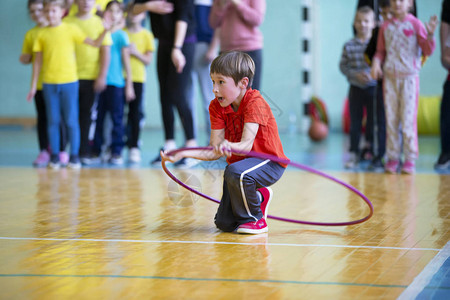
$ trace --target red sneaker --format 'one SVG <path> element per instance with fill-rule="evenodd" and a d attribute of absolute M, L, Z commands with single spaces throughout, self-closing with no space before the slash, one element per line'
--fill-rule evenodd
<path fill-rule="evenodd" d="M 268 231 L 268 227 L 264 217 L 256 222 L 250 222 L 243 224 L 239 225 L 239 226 L 236 230 L 237 233 L 253 234 L 257 234 L 264 233 Z"/>
<path fill-rule="evenodd" d="M 273 192 L 271 188 L 269 187 L 264 187 L 257 190 L 257 191 L 261 193 L 262 199 L 261 205 L 260 206 L 263 216 L 263 217 L 266 221 L 267 217 L 269 204 L 273 197 Z"/>

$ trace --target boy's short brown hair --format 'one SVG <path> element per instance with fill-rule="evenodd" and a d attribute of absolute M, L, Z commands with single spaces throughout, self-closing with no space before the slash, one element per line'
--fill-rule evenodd
<path fill-rule="evenodd" d="M 367 14 L 371 14 L 374 18 L 374 13 L 373 9 L 369 6 L 361 6 L 361 7 L 357 9 L 357 13 Z"/>
<path fill-rule="evenodd" d="M 43 4 L 44 2 L 44 0 L 28 0 L 27 5 L 27 6 L 29 9 L 31 5 L 38 4 Z"/>
<path fill-rule="evenodd" d="M 47 5 L 56 5 L 64 9 L 66 8 L 66 1 L 64 0 L 44 0 L 44 6 Z"/>
<path fill-rule="evenodd" d="M 243 52 L 237 51 L 229 51 L 227 52 L 222 52 L 219 56 L 215 58 L 211 64 L 210 70 L 210 74 L 214 73 L 223 75 L 232 78 L 237 86 L 237 83 L 246 76 L 249 80 L 248 88 L 252 86 L 253 79 L 255 72 L 255 64 L 252 58 L 247 54 Z"/>

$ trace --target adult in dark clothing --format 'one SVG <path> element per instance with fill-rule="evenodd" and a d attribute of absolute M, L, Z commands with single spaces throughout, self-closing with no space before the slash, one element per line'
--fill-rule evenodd
<path fill-rule="evenodd" d="M 175 121 L 174 108 L 176 108 L 180 117 L 185 136 L 185 146 L 189 147 L 193 147 L 197 146 L 193 120 L 193 113 L 189 98 L 189 85 L 193 61 L 196 38 L 194 7 L 193 0 L 176 0 L 160 1 L 136 0 L 132 11 L 137 14 L 145 11 L 149 12 L 152 31 L 156 39 L 158 39 L 157 62 L 157 70 L 159 83 L 162 117 L 164 125 L 165 139 L 163 150 L 168 151 L 175 149 L 174 127 Z M 159 164 L 161 160 L 160 154 L 150 163 L 155 164 Z M 180 166 L 185 162 L 183 161 Z"/>
<path fill-rule="evenodd" d="M 441 148 L 441 153 L 435 165 L 435 169 L 447 169 L 450 165 L 450 71 L 443 88 L 443 93 L 440 111 L 440 126 Z M 444 0 L 442 6 L 441 18 L 440 33 L 441 57 L 441 63 L 445 69 L 450 70 L 450 0 Z"/>

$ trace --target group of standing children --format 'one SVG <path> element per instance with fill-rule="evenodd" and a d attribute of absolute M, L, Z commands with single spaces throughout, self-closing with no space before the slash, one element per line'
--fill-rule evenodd
<path fill-rule="evenodd" d="M 437 17 L 433 16 L 425 26 L 415 17 L 409 13 L 412 4 L 410 0 L 383 1 L 381 6 L 385 11 L 389 7 L 392 17 L 385 20 L 379 29 L 376 45 L 376 51 L 373 57 L 372 66 L 362 60 L 374 26 L 374 13 L 370 7 L 360 7 L 356 14 L 354 23 L 358 38 L 352 40 L 345 45 L 341 61 L 341 69 L 351 83 L 349 98 L 350 106 L 351 124 L 350 136 L 351 142 L 349 159 L 346 163 L 347 169 L 356 167 L 359 157 L 359 142 L 361 131 L 362 107 L 366 106 L 367 114 L 367 140 L 370 151 L 373 151 L 374 137 L 373 133 L 374 117 L 376 115 L 378 129 L 386 129 L 386 162 L 383 169 L 388 173 L 397 173 L 400 169 L 402 173 L 411 174 L 415 172 L 415 164 L 418 154 L 417 115 L 419 91 L 419 72 L 422 64 L 421 55 L 430 56 L 435 48 L 434 32 L 437 26 Z M 383 109 L 378 109 L 375 115 L 373 109 L 380 100 L 375 97 L 376 91 L 374 80 L 382 79 L 382 86 L 385 118 L 385 124 L 379 124 L 384 120 L 384 116 L 380 115 Z M 381 160 L 384 150 L 378 147 L 376 156 L 371 165 L 375 168 L 381 166 Z M 380 145 L 384 146 L 384 137 L 379 134 L 376 138 Z M 366 33 L 368 28 L 371 33 Z"/>
<path fill-rule="evenodd" d="M 38 133 L 41 152 L 35 162 L 36 166 L 47 166 L 56 170 L 62 165 L 78 170 L 82 164 L 98 163 L 103 144 L 104 116 L 109 112 L 112 122 L 111 145 L 107 145 L 108 161 L 113 164 L 123 164 L 121 152 L 124 144 L 123 114 L 125 102 L 129 103 L 128 132 L 129 162 L 140 162 L 140 153 L 138 146 L 140 123 L 142 116 L 142 93 L 145 80 L 145 65 L 150 63 L 153 49 L 153 36 L 140 25 L 144 16 L 134 16 L 129 18 L 128 34 L 121 29 L 125 25 L 123 4 L 116 0 L 108 2 L 105 8 L 103 20 L 95 14 L 96 0 L 75 0 L 76 14 L 64 18 L 67 8 L 64 0 L 28 0 L 28 6 L 32 19 L 37 23 L 36 27 L 27 32 L 20 60 L 24 63 L 33 63 L 32 84 L 26 100 L 35 99 L 38 116 Z M 60 151 L 66 146 L 61 141 L 60 132 L 64 132 L 66 127 L 70 146 L 70 156 L 68 162 L 63 161 Z M 46 141 L 46 132 L 48 136 L 48 145 Z M 42 92 L 39 91 L 42 81 Z"/>

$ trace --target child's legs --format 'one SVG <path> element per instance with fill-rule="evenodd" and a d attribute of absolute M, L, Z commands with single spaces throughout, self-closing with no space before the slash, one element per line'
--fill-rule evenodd
<path fill-rule="evenodd" d="M 400 117 L 399 116 L 399 100 L 397 85 L 397 79 L 385 76 L 383 81 L 384 99 L 385 108 L 386 124 L 386 137 L 387 135 L 386 150 L 387 158 L 390 160 L 399 160 L 401 152 L 401 146 L 399 132 Z"/>
<path fill-rule="evenodd" d="M 109 110 L 111 113 L 111 117 L 113 125 L 112 132 L 111 153 L 120 155 L 123 147 L 124 131 L 123 121 L 124 107 L 125 98 L 124 95 L 124 88 L 120 87 L 112 87 L 113 89 L 112 97 L 108 100 L 110 105 Z"/>
<path fill-rule="evenodd" d="M 351 86 L 349 93 L 349 100 L 350 122 L 350 147 L 349 151 L 355 153 L 359 153 L 359 148 L 361 132 L 362 121 L 363 117 L 364 99 L 364 93 L 362 89 L 355 86 Z"/>
<path fill-rule="evenodd" d="M 70 144 L 70 155 L 78 155 L 79 151 L 80 143 L 79 114 L 79 106 L 78 99 L 79 85 L 78 81 L 70 83 L 60 85 L 61 99 L 61 103 L 62 113 L 68 129 L 69 140 Z"/>
<path fill-rule="evenodd" d="M 79 114 L 80 136 L 80 156 L 86 156 L 90 153 L 89 138 L 89 133 L 92 121 L 91 116 L 92 112 L 91 111 L 95 100 L 96 94 L 94 90 L 94 80 L 79 80 Z"/>
<path fill-rule="evenodd" d="M 223 180 L 223 192 L 216 215 L 215 216 L 214 221 L 217 227 L 221 230 L 225 232 L 231 232 L 235 230 L 239 224 L 236 221 L 233 211 L 231 201 L 231 197 L 228 191 L 227 180 Z"/>
<path fill-rule="evenodd" d="M 382 81 L 378 81 L 376 94 L 376 110 L 375 114 L 376 114 L 377 137 L 377 149 L 373 149 L 378 157 L 383 157 L 385 153 L 386 149 L 386 121 L 383 97 L 383 92 Z"/>
<path fill-rule="evenodd" d="M 101 93 L 98 98 L 97 109 L 97 113 L 95 129 L 93 147 L 93 154 L 98 156 L 101 152 L 101 149 L 103 142 L 104 137 L 103 136 L 105 115 L 107 110 L 107 104 L 109 97 L 111 86 L 107 86 L 105 90 Z"/>
<path fill-rule="evenodd" d="M 374 85 L 373 87 L 369 87 L 365 89 L 364 90 L 364 97 L 362 100 L 364 104 L 363 104 L 366 109 L 366 116 L 365 139 L 368 144 L 369 142 L 370 148 L 374 152 L 373 146 L 374 136 L 374 107 L 376 99 L 374 99 L 375 95 L 375 91 L 376 87 Z"/>
<path fill-rule="evenodd" d="M 444 86 L 442 99 L 440 113 L 440 123 L 441 145 L 441 153 L 450 153 L 450 81 L 447 79 Z"/>
<path fill-rule="evenodd" d="M 140 132 L 141 110 L 142 99 L 143 93 L 143 83 L 134 82 L 133 84 L 136 98 L 132 101 L 128 103 L 128 116 L 127 120 L 128 128 L 128 135 L 127 146 L 130 148 L 138 148 L 138 143 Z"/>
<path fill-rule="evenodd" d="M 238 225 L 250 222 L 254 222 L 262 218 L 262 213 L 260 207 L 260 202 L 256 193 L 257 189 L 265 186 L 269 186 L 275 183 L 282 175 L 285 169 L 278 164 L 269 160 L 264 160 L 256 158 L 247 158 L 227 166 L 224 173 L 224 189 L 222 198 L 224 201 L 223 207 L 220 207 L 216 215 L 215 222 L 218 228 L 227 231 L 234 226 L 234 230 Z M 230 208 L 234 219 L 231 219 Z"/>
<path fill-rule="evenodd" d="M 43 84 L 43 92 L 45 101 L 47 120 L 47 131 L 51 149 L 51 154 L 55 155 L 59 154 L 60 142 L 60 132 L 61 112 L 59 90 L 59 85 L 55 84 Z"/>
<path fill-rule="evenodd" d="M 45 102 L 42 90 L 38 90 L 36 93 L 35 98 L 35 104 L 37 115 L 37 130 L 39 146 L 40 151 L 47 150 L 49 146 L 47 123 L 46 109 Z"/>
<path fill-rule="evenodd" d="M 402 130 L 403 144 L 403 149 L 405 160 L 414 161 L 418 156 L 418 143 L 417 120 L 419 90 L 419 76 L 411 76 L 406 78 L 402 79 L 399 92 L 400 100 L 400 114 Z"/>

